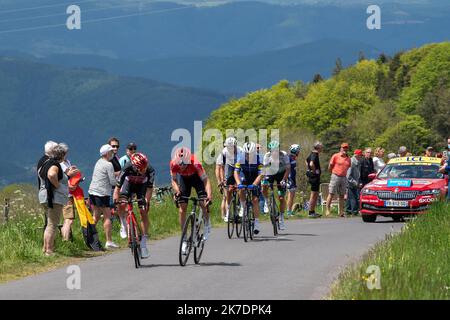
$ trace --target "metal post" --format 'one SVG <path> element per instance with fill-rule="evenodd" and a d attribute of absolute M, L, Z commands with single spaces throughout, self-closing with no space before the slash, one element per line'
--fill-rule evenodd
<path fill-rule="evenodd" d="M 9 208 L 10 206 L 9 199 L 5 198 L 4 211 L 4 215 L 5 223 L 8 223 L 9 217 Z"/>

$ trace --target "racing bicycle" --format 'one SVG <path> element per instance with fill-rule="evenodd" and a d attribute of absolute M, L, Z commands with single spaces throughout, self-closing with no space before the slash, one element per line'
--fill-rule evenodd
<path fill-rule="evenodd" d="M 246 208 L 245 208 L 242 220 L 243 220 L 242 224 L 244 241 L 247 242 L 249 238 L 250 239 L 253 240 L 254 232 L 254 224 L 255 222 L 253 210 L 253 202 L 252 204 L 253 196 L 253 190 L 258 187 L 254 185 L 249 185 L 247 186 L 243 185 L 238 187 L 240 188 L 238 189 L 245 189 L 246 193 Z"/>
<path fill-rule="evenodd" d="M 228 206 L 229 217 L 228 215 L 227 229 L 228 237 L 230 240 L 233 236 L 235 230 L 237 238 L 240 238 L 242 231 L 242 221 L 239 215 L 240 207 L 240 202 L 238 201 L 237 190 L 233 186 L 231 202 Z M 224 198 L 226 201 L 226 194 L 224 191 L 225 187 L 222 187 L 220 192 L 224 194 Z"/>
<path fill-rule="evenodd" d="M 268 204 L 270 215 L 271 222 L 273 227 L 274 236 L 278 236 L 279 224 L 279 220 L 280 212 L 277 205 L 276 200 L 273 184 L 270 184 L 270 194 L 268 200 Z"/>
<path fill-rule="evenodd" d="M 205 241 L 203 237 L 205 229 L 205 224 L 206 222 L 202 210 L 198 210 L 200 209 L 199 202 L 207 200 L 204 198 L 187 197 L 182 196 L 177 199 L 182 199 L 192 201 L 193 204 L 191 212 L 187 218 L 185 223 L 183 227 L 182 235 L 180 240 L 179 251 L 179 262 L 181 266 L 185 266 L 187 262 L 192 249 L 194 247 L 194 260 L 195 264 L 199 264 L 202 254 L 204 249 Z M 177 209 L 179 206 L 178 201 L 176 201 Z M 183 244 L 185 245 L 185 249 L 183 251 Z M 209 203 L 206 209 L 209 210 Z"/>
<path fill-rule="evenodd" d="M 136 199 L 137 200 L 128 199 L 130 200 L 119 200 L 118 204 L 127 204 L 127 215 L 126 220 L 127 224 L 128 246 L 130 247 L 133 258 L 135 264 L 135 268 L 139 268 L 141 265 L 141 246 L 140 248 L 141 235 L 140 228 L 137 222 L 136 216 L 134 212 L 134 208 L 133 204 L 141 201 Z"/>

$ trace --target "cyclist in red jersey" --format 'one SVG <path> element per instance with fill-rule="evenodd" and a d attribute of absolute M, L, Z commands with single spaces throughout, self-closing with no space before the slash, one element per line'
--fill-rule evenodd
<path fill-rule="evenodd" d="M 212 199 L 212 191 L 209 179 L 203 167 L 194 154 L 192 154 L 188 148 L 182 147 L 175 151 L 174 157 L 170 162 L 170 172 L 172 180 L 172 187 L 173 187 L 176 199 L 179 205 L 179 221 L 182 229 L 186 220 L 186 214 L 188 201 L 179 197 L 190 197 L 192 188 L 193 186 L 197 193 L 198 198 L 206 198 L 206 201 L 200 202 L 200 206 L 204 214 L 205 220 L 205 230 L 204 239 L 207 240 L 211 227 L 209 213 L 206 209 L 207 205 Z"/>

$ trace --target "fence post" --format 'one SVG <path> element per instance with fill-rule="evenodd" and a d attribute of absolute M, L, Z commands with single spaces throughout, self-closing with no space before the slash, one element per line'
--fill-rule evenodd
<path fill-rule="evenodd" d="M 7 198 L 3 199 L 5 200 L 4 209 L 4 215 L 5 223 L 8 223 L 9 217 L 9 205 L 10 207 L 9 199 Z"/>

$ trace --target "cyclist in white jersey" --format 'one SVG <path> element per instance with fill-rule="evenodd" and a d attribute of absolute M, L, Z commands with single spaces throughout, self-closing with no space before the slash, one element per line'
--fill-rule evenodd
<path fill-rule="evenodd" d="M 217 158 L 216 163 L 216 176 L 219 187 L 225 187 L 226 192 L 222 201 L 222 208 L 226 212 L 222 212 L 222 216 L 225 222 L 228 222 L 229 208 L 231 201 L 232 196 L 233 188 L 236 188 L 236 182 L 234 176 L 235 166 L 237 159 L 241 157 L 243 153 L 242 148 L 238 147 L 236 138 L 232 137 L 228 137 L 225 141 L 224 148 Z M 243 208 L 241 208 L 239 214 L 241 217 L 243 213 Z"/>

